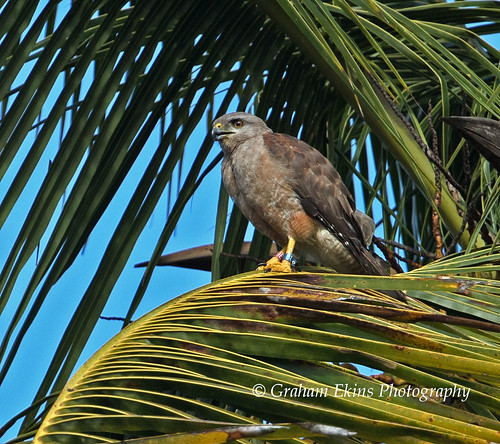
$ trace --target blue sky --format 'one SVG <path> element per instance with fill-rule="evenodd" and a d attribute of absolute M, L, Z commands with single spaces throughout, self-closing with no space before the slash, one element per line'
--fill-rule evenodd
<path fill-rule="evenodd" d="M 51 360 L 60 338 L 95 271 L 116 223 L 116 214 L 121 214 L 144 169 L 152 151 L 156 149 L 159 135 L 153 135 L 142 156 L 136 163 L 107 212 L 92 234 L 83 252 L 77 258 L 74 265 L 62 276 L 44 305 L 37 321 L 29 331 L 20 349 L 9 375 L 0 388 L 0 426 L 17 413 L 29 406 Z M 206 178 L 185 209 L 177 228 L 164 253 L 177 251 L 213 242 L 221 170 L 217 167 Z M 140 238 L 119 280 L 103 313 L 106 316 L 124 316 L 144 271 L 134 268 L 134 264 L 149 259 L 166 220 L 168 196 L 166 192 Z M 135 316 L 136 318 L 178 295 L 210 282 L 210 273 L 171 267 L 158 267 Z M 57 149 L 58 141 L 55 135 L 51 143 L 52 152 L 48 151 L 39 164 L 39 171 L 27 188 L 24 199 L 20 199 L 12 215 L 0 232 L 0 257 L 3 264 L 19 228 L 19 221 L 23 219 L 31 203 L 30 194 L 40 186 L 51 156 Z M 77 368 L 120 329 L 121 322 L 100 320 L 78 364 Z M 190 165 L 206 133 L 207 123 L 202 121 L 186 146 L 185 165 Z M 15 296 L 0 317 L 0 336 L 17 305 Z M 4 194 L 15 170 L 15 164 L 0 186 L 0 198 Z M 500 47 L 500 39 L 496 36 L 488 39 L 495 47 Z M 219 147 L 215 144 L 207 163 L 217 155 Z M 35 262 L 33 257 L 24 275 L 26 280 Z M 14 437 L 17 429 L 13 429 L 4 439 Z M 14 291 L 15 295 L 23 294 L 19 284 Z M 183 171 L 180 177 L 185 177 L 187 171 Z M 237 107 L 233 103 L 232 112 Z M 26 148 L 31 141 L 26 140 Z M 20 284 L 25 284 L 21 276 Z"/>

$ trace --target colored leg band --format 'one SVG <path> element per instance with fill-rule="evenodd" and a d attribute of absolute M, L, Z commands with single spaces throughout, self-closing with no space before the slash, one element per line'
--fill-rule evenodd
<path fill-rule="evenodd" d="M 282 251 L 279 251 L 279 252 L 275 254 L 275 256 L 278 260 L 282 261 L 280 260 L 283 260 L 284 254 Z"/>
<path fill-rule="evenodd" d="M 291 253 L 287 253 L 283 255 L 283 260 L 285 260 L 289 262 L 293 265 L 297 262 Z"/>

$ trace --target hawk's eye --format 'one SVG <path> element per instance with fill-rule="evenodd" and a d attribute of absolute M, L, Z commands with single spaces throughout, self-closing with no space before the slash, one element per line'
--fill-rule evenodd
<path fill-rule="evenodd" d="M 240 119 L 236 119 L 231 122 L 232 126 L 236 128 L 240 128 L 244 126 L 244 124 L 242 120 Z"/>

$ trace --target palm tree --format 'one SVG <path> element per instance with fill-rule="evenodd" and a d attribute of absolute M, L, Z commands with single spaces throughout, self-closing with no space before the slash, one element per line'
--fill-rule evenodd
<path fill-rule="evenodd" d="M 1 434 L 20 423 L 16 443 L 35 438 L 35 442 L 109 442 L 146 437 L 162 442 L 202 439 L 209 443 L 251 439 L 317 442 L 498 442 L 500 402 L 499 317 L 498 172 L 440 117 L 457 116 L 500 118 L 498 95 L 500 53 L 479 36 L 499 32 L 498 1 L 255 0 L 241 1 L 128 1 L 94 0 L 72 2 L 16 0 L 2 3 L 0 168 L 4 190 L 0 207 L 0 228 L 18 220 L 0 275 L 0 312 L 4 310 L 0 356 L 0 384 L 9 380 L 29 329 L 35 329 L 58 280 L 76 266 L 76 260 L 137 160 L 147 155 L 147 165 L 122 213 L 114 215 L 114 228 L 95 273 L 64 332 L 38 332 L 41 338 L 57 337 L 58 345 L 31 405 L 1 428 Z M 185 151 L 197 127 L 233 108 L 251 111 L 267 120 L 274 130 L 298 135 L 330 158 L 366 212 L 378 220 L 381 250 L 408 263 L 409 273 L 389 277 L 344 276 L 314 266 L 289 276 L 242 273 L 233 255 L 240 253 L 247 223 L 236 208 L 227 220 L 228 196 L 220 189 L 211 268 L 214 283 L 165 304 L 130 325 L 157 263 L 189 200 L 217 162 L 208 134 L 187 167 Z M 128 308 L 122 330 L 71 377 L 76 364 L 133 249 L 164 192 L 179 178 L 183 178 L 147 267 Z M 249 256 L 266 257 L 270 241 L 255 232 Z M 408 301 L 397 301 L 383 292 L 394 288 L 407 291 Z M 156 128 L 161 137 L 153 153 L 144 148 Z M 42 162 L 50 157 L 50 166 L 33 192 Z M 27 201 L 30 207 L 23 213 L 18 206 Z"/>

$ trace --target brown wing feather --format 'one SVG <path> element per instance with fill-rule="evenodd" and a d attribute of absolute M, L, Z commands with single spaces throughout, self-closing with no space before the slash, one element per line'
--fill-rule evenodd
<path fill-rule="evenodd" d="M 276 133 L 269 133 L 263 136 L 269 150 L 287 169 L 290 175 L 289 179 L 292 183 L 293 189 L 299 196 L 306 212 L 317 219 L 342 242 L 358 261 L 368 274 L 384 275 L 388 273 L 377 259 L 365 248 L 364 241 L 366 236 L 357 219 L 355 203 L 351 195 L 333 166 L 321 153 L 306 143 L 289 135 Z"/>

